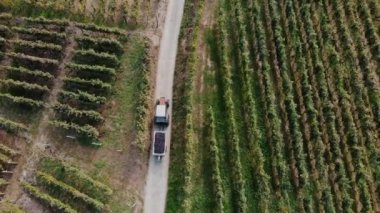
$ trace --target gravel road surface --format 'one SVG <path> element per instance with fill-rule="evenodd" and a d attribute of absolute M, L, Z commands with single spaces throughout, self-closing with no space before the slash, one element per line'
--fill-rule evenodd
<path fill-rule="evenodd" d="M 155 100 L 163 96 L 170 99 L 170 105 L 169 112 L 171 116 L 172 106 L 173 82 L 174 76 L 175 64 L 177 52 L 178 40 L 183 13 L 185 0 L 169 0 L 167 11 L 162 39 L 161 38 L 158 66 L 157 70 L 155 94 Z M 166 130 L 167 152 L 165 157 L 159 161 L 151 156 L 150 155 L 148 174 L 145 188 L 144 211 L 146 213 L 165 213 L 166 198 L 168 186 L 168 180 L 170 148 L 171 125 Z"/>

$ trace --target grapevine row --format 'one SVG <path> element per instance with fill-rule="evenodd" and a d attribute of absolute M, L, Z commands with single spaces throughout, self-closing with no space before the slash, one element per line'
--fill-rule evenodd
<path fill-rule="evenodd" d="M 60 33 L 43 29 L 30 28 L 18 27 L 12 27 L 12 30 L 18 33 L 20 38 L 24 40 L 31 40 L 33 41 L 38 40 L 49 43 L 59 44 L 63 45 L 66 41 L 66 34 L 62 33 Z"/>
<path fill-rule="evenodd" d="M 15 96 L 7 93 L 0 93 L 0 100 L 1 98 L 4 102 L 8 102 L 14 104 L 18 104 L 18 105 L 30 107 L 35 109 L 39 109 L 44 107 L 44 103 L 42 101 L 34 100 L 32 99 L 19 96 Z"/>
<path fill-rule="evenodd" d="M 75 188 L 85 194 L 90 195 L 94 198 L 104 203 L 109 199 L 113 192 L 109 187 L 104 184 L 93 179 L 89 176 L 77 168 L 60 161 L 56 159 L 48 158 L 43 158 L 40 163 L 41 165 L 41 171 L 49 174 L 55 177 L 59 181 L 61 181 L 68 185 L 75 186 Z"/>
<path fill-rule="evenodd" d="M 118 41 L 114 39 L 102 38 L 94 38 L 87 36 L 81 36 L 75 38 L 76 42 L 77 42 L 80 49 L 93 49 L 97 52 L 105 52 L 110 54 L 114 54 L 120 57 L 123 53 L 124 52 L 122 44 Z"/>
<path fill-rule="evenodd" d="M 15 66 L 19 66 L 26 67 L 30 69 L 34 69 L 48 72 L 54 74 L 57 69 L 60 63 L 56 60 L 44 58 L 42 58 L 26 55 L 22 53 L 7 53 L 7 56 L 11 57 L 13 59 L 13 63 Z"/>
<path fill-rule="evenodd" d="M 0 129 L 4 129 L 6 131 L 10 133 L 15 134 L 22 132 L 24 132 L 28 131 L 28 128 L 22 124 L 20 123 L 14 122 L 6 119 L 2 117 L 0 117 Z"/>
<path fill-rule="evenodd" d="M 25 190 L 33 196 L 40 200 L 54 210 L 58 212 L 71 213 L 78 213 L 74 209 L 66 204 L 62 203 L 61 201 L 46 194 L 41 191 L 36 187 L 26 182 L 22 182 L 21 184 Z"/>
<path fill-rule="evenodd" d="M 258 75 L 263 83 L 264 88 L 261 88 L 263 94 L 265 98 L 265 107 L 267 124 L 267 136 L 271 152 L 271 159 L 272 173 L 274 184 L 276 191 L 289 190 L 289 170 L 284 155 L 284 147 L 283 134 L 281 130 L 281 123 L 282 123 L 277 110 L 276 97 L 274 92 L 274 88 L 270 73 L 271 71 L 269 63 L 269 54 L 267 48 L 265 32 L 261 18 L 262 14 L 261 9 L 256 4 L 255 13 L 255 23 L 257 34 L 256 33 L 257 39 L 261 66 L 258 71 Z M 280 195 L 279 206 L 282 207 L 287 206 L 288 198 L 285 193 L 285 197 Z"/>
<path fill-rule="evenodd" d="M 269 209 L 269 205 L 268 201 L 270 197 L 271 191 L 270 187 L 270 183 L 268 175 L 264 169 L 264 159 L 262 151 L 259 142 L 262 136 L 260 131 L 256 128 L 258 127 L 256 114 L 257 115 L 255 103 L 253 97 L 252 87 L 252 83 L 250 74 L 253 73 L 252 64 L 250 57 L 249 49 L 248 45 L 247 36 L 244 24 L 245 22 L 243 14 L 242 7 L 239 0 L 233 2 L 235 8 L 237 20 L 239 37 L 240 37 L 238 45 L 239 49 L 239 54 L 241 57 L 242 82 L 241 80 L 242 86 L 243 106 L 246 113 L 246 121 L 248 128 L 248 132 L 249 146 L 255 161 L 251 163 L 254 165 L 254 174 L 257 179 L 259 201 L 260 205 L 260 209 L 267 210 Z"/>
<path fill-rule="evenodd" d="M 0 165 L 2 165 L 6 164 L 11 161 L 10 157 L 2 153 L 0 153 Z"/>
<path fill-rule="evenodd" d="M 109 93 L 112 87 L 111 85 L 102 81 L 98 79 L 87 80 L 75 77 L 65 77 L 62 82 L 65 82 L 65 88 L 70 91 L 83 90 L 91 92 L 89 93 L 100 94 L 105 94 Z"/>
<path fill-rule="evenodd" d="M 376 119 L 380 117 L 380 96 L 379 83 L 378 76 L 374 73 L 370 62 L 370 58 L 366 49 L 365 44 L 362 38 L 361 33 L 362 29 L 357 17 L 354 11 L 353 6 L 354 3 L 352 1 L 348 1 L 344 4 L 346 9 L 347 17 L 350 17 L 351 21 L 351 30 L 354 43 L 356 47 L 357 56 L 359 61 L 359 65 L 362 71 L 363 79 L 365 85 L 364 90 L 368 88 L 367 93 L 368 91 L 369 103 L 371 104 L 372 110 L 375 115 L 376 121 L 380 121 Z M 370 116 L 365 117 L 361 118 L 362 126 L 369 130 L 364 132 L 366 139 L 367 144 L 374 142 L 373 133 L 371 130 L 375 128 L 372 124 L 373 122 Z M 365 95 L 364 98 L 368 95 L 364 91 Z M 358 109 L 361 110 L 361 108 Z"/>
<path fill-rule="evenodd" d="M 50 25 L 56 25 L 64 27 L 68 26 L 70 22 L 68 20 L 64 19 L 49 19 L 42 17 L 35 17 L 37 18 L 29 17 L 25 17 L 24 20 L 29 24 L 33 24 Z"/>
<path fill-rule="evenodd" d="M 96 32 L 107 33 L 114 34 L 119 36 L 127 34 L 126 33 L 126 32 L 117 28 L 102 27 L 94 24 L 79 23 L 75 23 L 75 26 L 82 29 Z"/>
<path fill-rule="evenodd" d="M 280 68 L 283 90 L 285 94 L 285 104 L 286 110 L 288 114 L 287 119 L 289 119 L 291 133 L 292 137 L 292 142 L 295 149 L 294 152 L 296 155 L 296 162 L 300 179 L 301 195 L 299 198 L 302 206 L 303 205 L 304 199 L 310 192 L 307 191 L 310 186 L 308 178 L 309 178 L 307 167 L 306 160 L 303 147 L 303 140 L 301 131 L 299 123 L 299 115 L 297 111 L 297 107 L 295 101 L 293 84 L 288 74 L 289 72 L 288 61 L 285 44 L 285 40 L 283 37 L 283 30 L 281 26 L 280 13 L 279 15 L 278 3 L 274 1 L 270 1 L 269 5 L 272 13 L 271 15 L 273 24 L 272 26 L 274 34 L 275 43 L 278 61 Z M 306 204 L 307 206 L 311 204 Z"/>
<path fill-rule="evenodd" d="M 333 28 L 329 28 L 324 30 L 325 37 L 330 41 L 329 57 L 329 61 L 330 65 L 335 73 L 333 76 L 336 82 L 338 95 L 340 96 L 340 100 L 342 107 L 342 119 L 346 132 L 343 136 L 344 142 L 342 145 L 344 156 L 346 160 L 346 166 L 348 169 L 349 175 L 352 182 L 356 183 L 356 178 L 357 174 L 354 166 L 352 162 L 352 158 L 350 150 L 351 149 L 350 144 L 354 143 L 356 145 L 359 141 L 361 136 L 360 133 L 360 125 L 356 121 L 355 114 L 354 114 L 356 110 L 354 104 L 352 106 L 353 98 L 350 94 L 351 86 L 348 79 L 350 72 L 350 65 L 342 61 L 347 57 L 351 57 L 345 52 L 347 51 L 339 50 L 343 54 L 342 58 L 338 52 L 338 47 L 343 46 L 343 48 L 347 48 L 347 42 L 349 38 L 347 32 L 340 32 L 343 36 L 343 44 L 338 46 L 334 47 L 335 44 L 340 43 L 340 39 L 339 36 L 333 37 L 330 31 Z M 358 209 L 360 205 L 359 188 L 358 184 L 353 184 L 353 191 L 356 203 L 356 209 Z M 342 24 L 343 22 L 336 19 L 335 20 L 338 26 L 337 25 L 337 30 L 342 30 L 344 26 Z M 325 0 L 324 4 L 327 12 L 328 5 Z M 336 13 L 332 15 L 336 17 Z"/>
<path fill-rule="evenodd" d="M 41 97 L 48 92 L 49 92 L 49 88 L 46 86 L 42 86 L 37 84 L 29 83 L 22 81 L 8 79 L 6 80 L 0 80 L 0 85 L 3 85 L 3 88 L 7 88 L 13 90 L 22 90 L 26 92 L 26 94 L 25 95 L 33 97 L 38 96 L 36 97 Z"/>
<path fill-rule="evenodd" d="M 296 6 L 293 1 L 287 1 L 286 8 L 286 14 L 288 18 L 288 24 L 290 32 L 290 44 L 291 48 L 295 50 L 296 70 L 293 71 L 294 79 L 299 79 L 300 83 L 300 88 L 301 92 L 300 94 L 303 98 L 303 103 L 305 106 L 307 121 L 305 121 L 308 127 L 304 128 L 305 133 L 305 137 L 309 141 L 313 141 L 307 145 L 307 151 L 311 162 L 315 161 L 315 155 L 313 151 L 313 147 L 317 143 L 321 143 L 321 134 L 319 129 L 318 112 L 315 106 L 312 87 L 309 79 L 310 79 L 307 67 L 307 64 L 305 56 L 305 52 L 302 45 L 302 34 L 301 30 L 303 26 L 302 22 L 299 23 L 300 28 L 298 28 L 297 16 L 294 7 Z M 314 187 L 317 188 L 320 186 L 319 182 L 316 176 L 317 171 L 315 163 L 311 163 L 311 168 L 312 174 L 310 175 L 312 178 Z M 313 207 L 312 200 L 310 199 L 305 199 L 305 207 L 307 211 L 311 211 Z"/>
<path fill-rule="evenodd" d="M 9 147 L 2 144 L 0 144 L 0 152 L 5 154 L 6 155 L 11 156 L 9 157 L 14 157 L 20 154 L 20 152 L 19 154 L 16 150 L 9 148 Z"/>
<path fill-rule="evenodd" d="M 4 38 L 9 38 L 12 34 L 12 33 L 8 26 L 2 25 L 0 25 L 0 36 Z"/>
<path fill-rule="evenodd" d="M 371 70 L 373 70 L 366 49 L 366 40 L 362 36 L 359 31 L 362 31 L 362 28 L 359 22 L 353 7 L 354 7 L 354 2 L 348 1 L 345 5 L 347 15 L 351 17 L 352 21 L 351 30 L 358 54 L 359 64 L 362 70 L 364 83 L 368 90 L 369 103 L 370 103 L 372 108 L 375 120 L 379 125 L 380 109 L 380 97 L 379 82 L 378 75 Z M 363 159 L 367 165 L 369 160 L 369 164 L 372 168 L 367 170 L 368 174 L 371 174 L 371 169 L 375 176 L 375 181 L 371 180 L 371 175 L 367 176 L 369 185 L 373 182 L 377 184 L 376 188 L 380 188 L 380 182 L 378 178 L 380 177 L 380 166 L 377 159 L 379 159 L 380 152 L 376 144 L 377 139 L 378 141 L 377 134 L 376 125 L 372 125 L 373 121 L 371 117 L 367 116 L 361 119 L 362 125 L 365 129 L 364 133 L 365 139 L 364 143 L 367 148 L 368 152 L 364 150 L 363 151 L 364 156 L 369 156 Z M 372 190 L 373 204 L 375 211 L 377 208 L 376 202 L 377 200 L 376 195 L 373 188 Z M 379 66 L 377 69 L 379 70 Z"/>
<path fill-rule="evenodd" d="M 336 139 L 337 132 L 335 126 L 335 114 L 333 110 L 333 105 L 331 102 L 328 87 L 326 83 L 325 68 L 319 55 L 320 51 L 320 47 L 318 45 L 316 33 L 313 27 L 313 23 L 311 19 L 310 9 L 309 5 L 304 5 L 301 9 L 302 16 L 305 24 L 304 25 L 306 28 L 306 35 L 307 33 L 311 53 L 314 71 L 318 85 L 318 95 L 322 103 L 322 114 L 324 119 L 327 124 L 327 131 L 329 142 Z M 325 164 L 324 159 L 323 153 L 319 149 L 317 144 L 317 169 L 320 171 L 320 175 L 325 176 L 327 179 L 328 173 L 328 169 Z M 328 212 L 334 208 L 331 192 L 326 188 L 329 188 L 327 180 L 322 181 L 322 187 L 325 187 L 324 192 L 325 193 L 324 196 L 328 196 L 329 202 L 326 207 Z M 321 144 L 322 149 L 329 153 L 329 146 L 325 147 Z M 330 158 L 331 161 L 331 155 Z"/>
<path fill-rule="evenodd" d="M 373 53 L 373 57 L 377 62 L 379 67 L 380 59 L 380 39 L 376 31 L 376 28 L 372 20 L 371 15 L 369 11 L 368 4 L 364 1 L 359 4 L 357 4 L 357 10 L 358 12 L 361 16 L 363 20 L 364 24 L 364 31 L 371 49 L 372 55 Z M 380 72 L 378 68 L 377 73 L 380 77 Z"/>
<path fill-rule="evenodd" d="M 73 92 L 64 90 L 61 90 L 59 94 L 59 98 L 60 102 L 67 103 L 67 102 L 72 103 L 77 103 L 73 105 L 86 106 L 90 106 L 90 108 L 96 108 L 102 105 L 106 102 L 106 98 L 102 96 L 99 96 L 93 95 L 85 91 L 78 90 Z"/>
<path fill-rule="evenodd" d="M 351 85 L 353 93 L 355 105 L 358 109 L 361 123 L 369 117 L 368 112 L 365 108 L 365 104 L 363 100 L 365 93 L 363 83 L 360 75 L 357 70 L 357 67 L 354 62 L 356 54 L 354 53 L 354 49 L 352 45 L 352 41 L 346 26 L 344 12 L 342 6 L 338 0 L 333 0 L 332 3 L 334 9 L 338 28 L 340 32 L 340 36 L 342 40 L 343 48 L 346 48 L 345 53 L 346 52 L 344 56 L 348 62 L 349 69 L 351 77 Z M 368 184 L 366 179 L 367 175 L 365 169 L 365 165 L 363 165 L 363 154 L 364 154 L 360 148 L 360 142 L 356 135 L 349 135 L 348 141 L 350 146 L 351 153 L 353 158 L 354 166 L 356 167 L 357 175 L 358 180 L 357 181 L 360 190 L 361 200 L 364 209 L 370 210 L 372 209 L 372 205 L 370 193 L 368 188 Z M 371 129 L 365 129 L 365 126 L 360 125 L 362 131 L 368 131 Z"/>
<path fill-rule="evenodd" d="M 343 81 L 342 68 L 340 68 L 340 59 L 334 47 L 334 42 L 331 33 L 331 27 L 325 14 L 321 14 L 321 24 L 322 44 L 321 48 L 323 52 L 327 51 L 325 62 L 326 73 L 327 82 L 329 82 L 329 87 L 331 94 L 335 94 L 339 101 L 337 105 L 342 111 L 336 110 L 336 115 L 335 120 L 338 121 L 342 138 L 331 131 L 332 127 L 329 127 L 331 149 L 333 153 L 333 158 L 340 159 L 335 161 L 335 166 L 338 177 L 336 177 L 338 181 L 342 195 L 342 202 L 340 207 L 343 211 L 348 212 L 352 211 L 353 205 L 353 201 L 350 196 L 350 192 L 354 187 L 350 186 L 346 173 L 347 173 L 343 160 L 345 160 L 342 151 L 347 155 L 348 151 L 347 146 L 344 142 L 346 141 L 346 136 L 343 132 L 343 127 L 342 116 L 344 121 L 347 126 L 347 130 L 353 132 L 357 132 L 351 113 L 351 107 L 348 103 L 350 102 L 349 95 L 344 87 Z M 351 168 L 352 164 L 346 160 L 347 165 L 348 163 Z"/>
<path fill-rule="evenodd" d="M 101 115 L 101 114 L 95 111 L 91 110 L 78 110 L 66 104 L 57 104 L 53 106 L 53 107 L 56 112 L 66 118 L 65 120 L 69 120 L 76 121 L 75 123 L 83 123 L 98 124 L 104 122 L 104 118 Z"/>
<path fill-rule="evenodd" d="M 75 199 L 75 204 L 78 205 L 84 204 L 85 206 L 89 206 L 92 211 L 95 212 L 100 212 L 104 209 L 105 205 L 99 201 L 94 199 L 87 195 L 79 191 L 73 187 L 62 182 L 57 180 L 57 179 L 50 175 L 46 173 L 42 172 L 37 172 L 37 182 L 49 191 L 60 196 L 74 197 Z"/>
<path fill-rule="evenodd" d="M 245 182 L 241 171 L 242 167 L 240 159 L 239 143 L 239 139 L 237 131 L 237 125 L 235 119 L 235 112 L 234 105 L 232 99 L 232 89 L 231 70 L 231 66 L 229 63 L 228 50 L 229 52 L 229 34 L 228 29 L 227 22 L 226 1 L 221 1 L 219 8 L 219 15 L 218 19 L 220 28 L 220 44 L 222 55 L 221 62 L 222 60 L 222 68 L 221 66 L 224 95 L 224 100 L 227 111 L 227 123 L 229 124 L 228 139 L 231 144 L 231 155 L 232 168 L 233 190 L 237 200 L 236 207 L 239 212 L 247 212 L 247 199 L 245 193 Z"/>
<path fill-rule="evenodd" d="M 15 67 L 7 66 L 2 68 L 8 72 L 9 73 L 7 73 L 10 78 L 17 80 L 21 80 L 25 81 L 29 80 L 29 82 L 35 82 L 41 85 L 42 85 L 46 84 L 50 82 L 55 78 L 52 74 L 38 70 L 30 70 L 23 67 Z"/>
<path fill-rule="evenodd" d="M 19 156 L 19 152 L 17 152 L 17 151 L 2 144 L 0 144 L 0 152 L 5 154 L 6 155 L 13 157 L 17 156 L 18 154 Z"/>
<path fill-rule="evenodd" d="M 213 191 L 215 195 L 215 197 L 216 211 L 221 213 L 224 212 L 224 206 L 223 202 L 225 197 L 224 198 L 224 193 L 222 187 L 222 181 L 220 171 L 220 159 L 219 154 L 220 156 L 220 151 L 218 146 L 218 142 L 216 138 L 216 134 L 215 130 L 216 130 L 214 114 L 212 108 L 210 107 L 207 112 L 207 118 L 209 119 L 207 124 L 209 139 L 210 160 L 212 165 L 212 171 Z"/>
<path fill-rule="evenodd" d="M 69 73 L 71 73 L 75 76 L 85 79 L 96 79 L 96 78 L 104 81 L 108 81 L 114 78 L 116 74 L 116 73 L 115 69 L 102 66 L 96 66 L 80 64 L 70 63 L 65 66 L 69 69 Z"/>
<path fill-rule="evenodd" d="M 92 50 L 77 50 L 75 51 L 73 61 L 79 64 L 87 64 L 105 66 L 109 68 L 117 68 L 120 66 L 120 62 L 118 58 L 115 55 L 106 53 L 98 53 L 91 49 Z"/>
<path fill-rule="evenodd" d="M 63 49 L 61 45 L 52 44 L 39 41 L 33 42 L 35 41 L 16 40 L 12 41 L 12 42 L 14 46 L 15 52 L 22 53 L 29 55 L 31 55 L 43 58 L 48 58 L 55 59 L 60 58 L 62 53 Z"/>
<path fill-rule="evenodd" d="M 89 125 L 84 125 L 82 126 L 77 124 L 64 121 L 61 121 L 55 120 L 50 122 L 51 125 L 64 129 L 68 131 L 72 131 L 81 136 L 86 138 L 93 139 L 97 139 L 99 135 L 99 132 L 93 127 Z"/>

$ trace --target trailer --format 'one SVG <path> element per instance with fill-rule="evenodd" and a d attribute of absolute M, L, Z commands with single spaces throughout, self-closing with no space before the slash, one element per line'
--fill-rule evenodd
<path fill-rule="evenodd" d="M 153 150 L 153 156 L 158 158 L 157 159 L 159 162 L 163 156 L 164 157 L 167 150 L 166 143 L 166 135 L 164 131 L 155 131 L 154 133 Z"/>

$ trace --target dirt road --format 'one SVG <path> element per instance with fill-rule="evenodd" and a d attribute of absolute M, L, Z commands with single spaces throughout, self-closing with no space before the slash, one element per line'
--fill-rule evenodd
<path fill-rule="evenodd" d="M 155 94 L 155 99 L 164 96 L 172 101 L 172 94 L 175 64 L 177 51 L 178 39 L 184 7 L 185 0 L 167 0 L 169 1 L 163 34 L 161 41 L 157 72 Z M 169 162 L 171 130 L 171 125 L 166 129 L 167 151 L 166 156 L 159 162 L 151 156 L 150 159 L 146 185 L 145 188 L 144 211 L 146 213 L 162 213 L 165 211 L 167 188 L 168 182 Z M 170 100 L 170 116 L 173 103 Z"/>

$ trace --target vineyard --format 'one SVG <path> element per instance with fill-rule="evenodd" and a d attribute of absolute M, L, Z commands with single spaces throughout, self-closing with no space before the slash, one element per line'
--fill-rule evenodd
<path fill-rule="evenodd" d="M 70 24 L 66 21 L 56 20 L 49 20 L 42 18 L 24 18 L 24 23 L 17 26 L 12 26 L 14 20 L 10 14 L 4 14 L 0 17 L 2 21 L 1 30 L 3 43 L 2 50 L 3 60 L 1 86 L 2 84 L 0 96 L 6 108 L 16 105 L 24 112 L 26 118 L 30 112 L 35 114 L 46 108 L 51 108 L 55 113 L 54 119 L 50 120 L 51 125 L 64 129 L 70 134 L 74 134 L 81 139 L 88 140 L 93 144 L 98 144 L 97 140 L 100 134 L 98 130 L 104 121 L 103 116 L 97 111 L 105 104 L 112 89 L 112 84 L 115 79 L 116 71 L 120 66 L 120 58 L 123 54 L 123 45 L 116 38 L 125 39 L 126 35 L 116 29 L 96 27 L 80 24 Z M 28 124 L 21 119 L 10 118 L 0 117 L 1 126 L 10 133 L 17 133 L 29 130 Z M 10 111 L 4 115 L 13 115 Z M 81 33 L 74 32 L 81 29 Z M 93 30 L 92 36 L 88 33 Z"/>
<path fill-rule="evenodd" d="M 175 110 L 173 119 L 180 123 L 173 134 L 184 134 L 173 139 L 173 159 L 183 163 L 171 163 L 172 176 L 169 184 L 168 211 L 173 213 L 180 208 L 184 212 L 369 212 L 380 212 L 380 188 L 380 121 L 380 71 L 379 1 L 329 0 L 310 1 L 306 0 L 220 0 L 215 6 L 214 24 L 203 39 L 208 43 L 208 54 L 213 64 L 198 72 L 203 66 L 200 56 L 194 59 L 200 45 L 198 16 L 188 12 L 188 17 L 196 17 L 194 22 L 183 22 L 183 30 L 196 28 L 191 35 L 184 36 L 192 52 L 177 60 L 177 78 L 180 82 L 185 74 L 187 84 L 183 83 L 186 92 L 177 96 L 185 96 L 186 109 L 179 107 Z M 199 0 L 188 4 L 201 11 L 205 3 L 210 8 L 209 3 Z M 199 74 L 204 77 L 205 91 L 196 88 Z M 199 110 L 203 116 L 198 117 Z"/>
<path fill-rule="evenodd" d="M 90 23 L 83 23 L 61 19 L 51 19 L 43 17 L 22 17 L 0 12 L 0 176 L 0 212 L 23 212 L 19 207 L 28 212 L 38 212 L 50 210 L 52 212 L 121 212 L 141 208 L 141 203 L 137 204 L 139 194 L 140 182 L 132 186 L 126 183 L 133 175 L 129 176 L 130 171 L 144 173 L 141 156 L 136 157 L 146 146 L 148 102 L 150 89 L 147 54 L 148 42 L 119 28 L 104 27 Z"/>
<path fill-rule="evenodd" d="M 76 168 L 61 162 L 58 160 L 47 158 L 43 158 L 40 163 L 39 170 L 36 171 L 36 183 L 32 184 L 28 182 L 22 182 L 21 184 L 28 193 L 49 207 L 53 212 L 60 211 L 68 213 L 81 212 L 102 212 L 109 211 L 109 207 L 105 204 L 109 199 L 113 192 L 109 187 L 100 182 L 94 180 Z"/>
<path fill-rule="evenodd" d="M 4 198 L 5 193 L 5 189 L 8 184 L 8 179 L 10 179 L 13 174 L 12 170 L 16 167 L 18 158 L 19 156 L 19 152 L 9 147 L 9 145 L 4 145 L 4 143 L 0 144 L 0 170 L 1 174 L 0 183 L 0 199 Z"/>
<path fill-rule="evenodd" d="M 136 25 L 142 22 L 146 22 L 146 17 L 152 13 L 154 6 L 157 2 L 150 0 L 145 1 L 133 0 L 128 1 L 120 0 L 32 0 L 34 1 L 26 0 L 4 0 L 0 2 L 0 10 L 6 10 L 18 15 L 33 16 L 37 16 L 42 15 L 51 18 L 65 18 L 70 17 L 70 19 L 82 22 L 85 21 L 94 22 L 98 24 L 106 24 L 116 26 Z"/>

